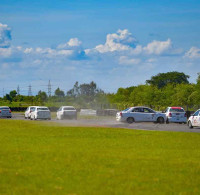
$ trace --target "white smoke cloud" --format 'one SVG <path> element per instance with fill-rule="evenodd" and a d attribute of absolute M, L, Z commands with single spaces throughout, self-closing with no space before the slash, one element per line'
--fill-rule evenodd
<path fill-rule="evenodd" d="M 11 28 L 8 27 L 8 25 L 0 23 L 0 48 L 6 48 L 10 47 L 10 43 L 12 38 L 11 37 Z"/>

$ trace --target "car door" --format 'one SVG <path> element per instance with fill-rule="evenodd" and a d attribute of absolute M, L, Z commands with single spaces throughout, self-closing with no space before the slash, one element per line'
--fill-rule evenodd
<path fill-rule="evenodd" d="M 57 116 L 59 119 L 61 114 L 62 108 L 61 106 L 57 112 Z"/>
<path fill-rule="evenodd" d="M 200 126 L 200 110 L 197 117 L 197 126 Z"/>
<path fill-rule="evenodd" d="M 200 124 L 199 117 L 200 119 L 199 113 L 200 115 L 200 110 L 199 110 L 195 112 L 192 118 L 192 125 L 195 126 L 199 126 Z"/>
<path fill-rule="evenodd" d="M 144 120 L 143 117 L 142 113 L 143 115 L 143 113 L 140 107 L 136 107 L 138 108 L 134 108 L 130 113 L 132 118 L 133 117 L 135 121 L 143 121 Z"/>
<path fill-rule="evenodd" d="M 147 108 L 143 108 L 143 115 L 144 121 L 155 121 L 155 114 L 151 109 Z"/>

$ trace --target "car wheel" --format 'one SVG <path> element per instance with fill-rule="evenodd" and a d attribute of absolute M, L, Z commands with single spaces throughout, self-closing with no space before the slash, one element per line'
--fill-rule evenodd
<path fill-rule="evenodd" d="M 191 121 L 189 121 L 188 124 L 189 128 L 192 129 L 193 127 Z"/>
<path fill-rule="evenodd" d="M 128 119 L 127 117 L 127 122 L 130 124 L 134 122 L 134 118 L 130 117 Z"/>
<path fill-rule="evenodd" d="M 163 117 L 158 117 L 157 122 L 158 123 L 163 124 L 164 122 L 164 118 Z"/>

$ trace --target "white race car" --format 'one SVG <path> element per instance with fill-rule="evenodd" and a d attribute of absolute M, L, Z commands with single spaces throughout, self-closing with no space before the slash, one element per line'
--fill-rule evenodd
<path fill-rule="evenodd" d="M 47 107 L 41 106 L 34 106 L 31 111 L 30 119 L 33 120 L 42 119 L 46 119 L 51 120 L 51 115 L 50 111 Z"/>
<path fill-rule="evenodd" d="M 77 110 L 72 106 L 61 106 L 57 112 L 57 118 L 58 120 L 69 119 L 75 119 L 76 121 L 77 117 Z"/>
<path fill-rule="evenodd" d="M 126 122 L 130 123 L 137 122 L 155 122 L 162 123 L 166 122 L 166 115 L 163 113 L 157 112 L 147 107 L 131 107 L 117 113 L 116 116 L 116 120 L 122 122 Z"/>
<path fill-rule="evenodd" d="M 35 106 L 29 106 L 26 110 L 24 114 L 25 118 L 26 119 L 30 119 L 31 114 L 32 110 L 34 107 Z"/>
<path fill-rule="evenodd" d="M 186 125 L 187 121 L 187 116 L 185 110 L 181 107 L 168 107 L 165 112 L 166 114 L 167 119 L 166 123 L 174 122 L 175 123 L 185 123 Z"/>
<path fill-rule="evenodd" d="M 188 122 L 188 124 L 189 128 L 198 127 L 199 126 L 200 128 L 200 109 L 196 111 L 193 115 L 189 117 Z"/>

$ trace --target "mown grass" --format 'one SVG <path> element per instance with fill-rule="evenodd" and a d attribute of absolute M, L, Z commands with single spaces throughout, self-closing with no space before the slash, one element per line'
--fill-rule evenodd
<path fill-rule="evenodd" d="M 146 131 L 91 127 L 70 127 L 50 126 L 37 121 L 0 120 L 0 194 L 105 194 L 195 194 L 200 193 L 200 134 L 196 133 Z"/>

